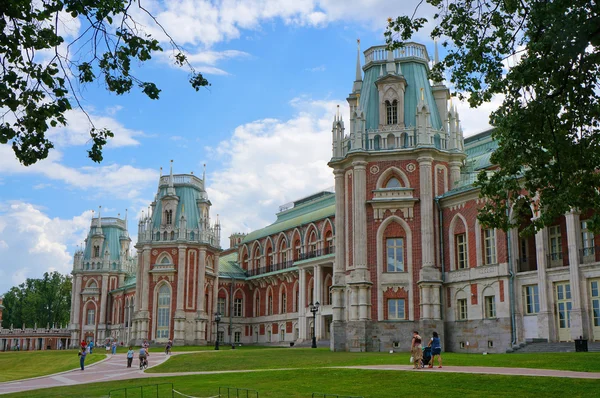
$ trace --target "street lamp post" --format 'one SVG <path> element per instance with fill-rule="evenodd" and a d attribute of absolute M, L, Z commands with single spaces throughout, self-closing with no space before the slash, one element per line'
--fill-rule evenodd
<path fill-rule="evenodd" d="M 316 339 L 315 327 L 316 325 L 316 314 L 318 311 L 320 305 L 318 301 L 314 304 L 311 302 L 309 305 L 310 312 L 312 312 L 313 316 L 312 337 L 312 343 L 311 348 L 317 348 Z"/>
<path fill-rule="evenodd" d="M 216 335 L 215 350 L 219 350 L 219 334 L 218 336 L 219 330 L 219 324 L 221 320 L 221 315 L 218 311 L 215 315 L 216 329 Z"/>

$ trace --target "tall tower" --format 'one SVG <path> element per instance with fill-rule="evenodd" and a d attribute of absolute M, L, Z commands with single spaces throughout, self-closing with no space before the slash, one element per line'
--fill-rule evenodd
<path fill-rule="evenodd" d="M 439 224 L 434 206 L 434 198 L 449 189 L 448 172 L 460 165 L 465 156 L 454 110 L 448 111 L 449 91 L 442 83 L 431 84 L 428 79 L 430 60 L 424 45 L 408 42 L 404 47 L 392 52 L 384 46 L 371 47 L 364 52 L 365 64 L 362 68 L 357 56 L 356 76 L 352 91 L 347 99 L 350 109 L 350 134 L 345 136 L 340 116 L 335 116 L 332 130 L 333 152 L 329 164 L 335 176 L 336 206 L 336 261 L 334 270 L 332 344 L 335 350 L 364 350 L 375 339 L 392 342 L 400 335 L 425 326 L 442 328 L 441 313 L 441 271 L 435 238 Z"/>
<path fill-rule="evenodd" d="M 125 337 L 122 330 L 112 326 L 120 322 L 119 315 L 123 313 L 112 309 L 118 307 L 119 301 L 114 301 L 110 293 L 122 286 L 126 277 L 135 272 L 135 260 L 130 257 L 129 253 L 130 239 L 127 229 L 126 220 L 116 217 L 102 217 L 100 206 L 97 216 L 92 218 L 88 235 L 83 246 L 75 252 L 72 272 L 73 280 L 70 323 L 71 337 L 74 342 L 83 340 L 100 342 L 108 338 L 123 341 Z"/>
<path fill-rule="evenodd" d="M 213 223 L 210 216 L 211 203 L 205 190 L 205 173 L 201 179 L 192 174 L 173 174 L 173 165 L 171 160 L 170 174 L 160 177 L 157 194 L 148 211 L 140 221 L 138 227 L 138 241 L 135 246 L 138 254 L 138 265 L 136 283 L 136 306 L 134 316 L 135 342 L 139 344 L 145 340 L 160 342 L 171 340 L 176 344 L 205 344 L 210 337 L 209 321 L 213 313 L 215 290 L 217 286 L 218 264 L 220 249 L 220 225 L 218 219 Z"/>

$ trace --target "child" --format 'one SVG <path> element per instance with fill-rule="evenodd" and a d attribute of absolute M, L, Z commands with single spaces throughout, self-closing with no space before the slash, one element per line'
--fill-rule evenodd
<path fill-rule="evenodd" d="M 87 354 L 87 352 L 85 348 L 82 348 L 78 354 L 80 358 L 80 366 L 82 371 L 84 370 L 84 366 L 85 358 Z"/>
<path fill-rule="evenodd" d="M 127 368 L 131 368 L 132 363 L 134 355 L 134 351 L 132 347 L 133 346 L 129 346 L 129 350 L 127 352 Z"/>

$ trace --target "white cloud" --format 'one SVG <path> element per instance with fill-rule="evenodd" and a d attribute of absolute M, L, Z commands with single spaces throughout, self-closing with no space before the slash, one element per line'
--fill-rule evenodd
<path fill-rule="evenodd" d="M 263 227 L 273 222 L 279 205 L 333 186 L 333 174 L 327 163 L 331 156 L 331 127 L 337 104 L 344 101 L 318 101 L 305 98 L 296 98 L 290 102 L 296 110 L 294 117 L 288 120 L 266 119 L 259 120 L 242 125 L 236 128 L 231 138 L 208 150 L 225 164 L 224 168 L 208 175 L 208 194 L 214 204 L 212 214 L 220 214 L 223 229 L 222 233 L 224 246 L 228 235 L 233 232 L 246 232 Z M 345 120 L 348 120 L 346 107 L 342 107 Z"/>
<path fill-rule="evenodd" d="M 457 101 L 455 102 L 465 137 L 473 135 L 491 128 L 493 127 L 489 123 L 489 116 L 494 111 L 502 104 L 504 96 L 500 95 L 495 95 L 491 101 L 483 104 L 477 108 L 470 108 L 468 103 L 465 101 Z"/>
<path fill-rule="evenodd" d="M 0 145 L 0 173 L 9 174 L 25 174 L 43 176 L 50 180 L 62 182 L 73 188 L 92 191 L 97 194 L 118 198 L 136 199 L 140 197 L 143 191 L 157 181 L 158 171 L 150 169 L 142 169 L 127 165 L 112 164 L 100 166 L 89 166 L 77 168 L 71 168 L 60 163 L 62 156 L 61 151 L 53 150 L 47 159 L 42 160 L 33 165 L 26 167 L 21 165 L 16 158 L 11 148 L 7 145 Z"/>
<path fill-rule="evenodd" d="M 89 144 L 91 139 L 90 134 L 91 125 L 86 115 L 79 108 L 65 112 L 68 124 L 64 126 L 52 128 L 47 132 L 48 139 L 61 146 L 76 146 Z M 97 115 L 89 112 L 88 113 L 96 128 L 106 128 L 110 130 L 114 133 L 114 137 L 109 139 L 106 147 L 111 148 L 127 146 L 136 146 L 141 143 L 133 137 L 139 137 L 144 135 L 141 131 L 129 129 L 125 127 L 113 117 Z M 112 116 L 122 108 L 115 107 L 107 109 L 107 113 Z"/>
<path fill-rule="evenodd" d="M 306 71 L 313 72 L 322 72 L 326 70 L 326 69 L 325 65 L 322 65 L 311 68 L 306 68 Z"/>
<path fill-rule="evenodd" d="M 51 218 L 40 209 L 29 203 L 14 201 L 0 206 L 0 248 L 4 260 L 0 264 L 0 293 L 4 292 L 12 286 L 22 283 L 26 278 L 39 278 L 44 272 L 56 270 L 62 273 L 68 273 L 72 266 L 72 253 L 69 249 L 82 242 L 87 233 L 92 213 L 87 211 L 70 219 Z"/>

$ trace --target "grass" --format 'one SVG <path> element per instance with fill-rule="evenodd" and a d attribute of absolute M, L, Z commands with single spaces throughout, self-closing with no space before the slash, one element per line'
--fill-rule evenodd
<path fill-rule="evenodd" d="M 49 350 L 47 351 L 30 351 L 8 352 L 0 353 L 0 382 L 5 382 L 46 375 L 79 368 L 79 358 L 77 355 L 77 350 L 67 350 L 55 351 Z M 86 357 L 86 366 L 106 358 L 105 355 L 95 353 Z"/>
<path fill-rule="evenodd" d="M 246 347 L 239 349 L 215 353 L 215 355 L 197 354 L 189 354 L 175 355 L 166 362 L 147 371 L 153 373 L 203 371 L 260 369 L 305 368 L 343 366 L 409 364 L 409 353 L 372 353 L 332 352 L 325 348 L 321 349 L 300 348 L 284 349 L 263 349 L 259 355 Z M 492 354 L 488 355 L 443 353 L 444 365 L 457 366 L 513 367 L 551 369 L 591 372 L 600 372 L 600 353 L 552 353 L 518 354 Z"/>
<path fill-rule="evenodd" d="M 210 345 L 208 346 L 173 346 L 171 350 L 173 352 L 193 352 L 210 351 L 214 351 L 214 346 Z M 236 350 L 241 349 L 245 350 L 270 349 L 275 349 L 278 347 L 257 346 L 253 345 L 249 345 L 240 347 L 236 346 Z M 165 346 L 150 346 L 149 349 L 150 353 L 160 352 L 164 352 Z M 124 346 L 118 346 L 117 349 L 117 353 L 125 353 L 128 351 L 128 347 Z M 220 345 L 220 350 L 226 351 L 231 350 L 231 345 L 225 344 Z M 105 352 L 104 346 L 99 348 L 94 348 L 94 352 Z M 134 346 L 133 348 L 137 353 L 141 347 L 139 346 Z"/>
<path fill-rule="evenodd" d="M 358 396 L 369 398 L 388 398 L 405 396 L 482 397 L 505 397 L 509 396 L 530 397 L 597 397 L 598 380 L 538 377 L 440 373 L 425 371 L 412 372 L 408 371 L 382 371 L 339 369 L 311 369 L 288 371 L 268 371 L 248 373 L 202 375 L 162 378 L 152 378 L 88 384 L 81 386 L 62 387 L 11 394 L 7 397 L 95 397 L 106 396 L 112 390 L 144 385 L 153 385 L 159 383 L 173 383 L 175 389 L 182 393 L 197 397 L 215 396 L 220 386 L 231 386 L 249 388 L 259 391 L 260 398 L 300 397 L 309 398 L 313 392 Z M 127 391 L 127 398 L 140 398 L 140 389 Z M 155 389 L 148 386 L 144 391 L 144 396 L 156 396 Z M 113 391 L 110 396 L 116 398 L 126 397 L 124 391 Z"/>

